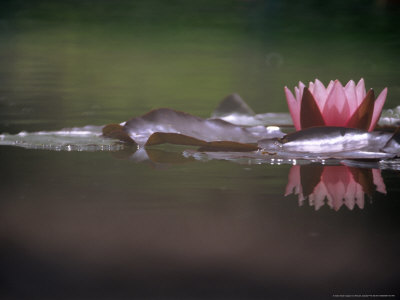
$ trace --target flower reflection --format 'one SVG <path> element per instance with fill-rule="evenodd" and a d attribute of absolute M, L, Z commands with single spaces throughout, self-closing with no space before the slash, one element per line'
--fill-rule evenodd
<path fill-rule="evenodd" d="M 331 208 L 337 211 L 344 205 L 351 210 L 357 205 L 360 209 L 364 209 L 364 198 L 366 193 L 370 197 L 375 190 L 386 195 L 386 188 L 379 169 L 364 169 L 344 166 L 296 165 L 291 168 L 288 178 L 288 183 L 286 187 L 285 196 L 293 193 L 298 195 L 299 205 L 303 205 L 307 198 L 310 206 L 314 206 L 315 210 L 320 209 L 325 203 Z"/>
<path fill-rule="evenodd" d="M 376 99 L 372 89 L 366 92 L 363 78 L 356 84 L 352 79 L 343 87 L 339 80 L 331 81 L 326 88 L 320 80 L 316 79 L 315 82 L 310 82 L 308 88 L 300 81 L 299 86 L 295 88 L 295 97 L 287 87 L 285 87 L 285 92 L 290 112 L 296 130 L 317 126 L 336 126 L 361 129 L 371 131 L 375 128 L 381 114 L 382 110 L 387 94 L 387 88 L 384 89 Z"/>

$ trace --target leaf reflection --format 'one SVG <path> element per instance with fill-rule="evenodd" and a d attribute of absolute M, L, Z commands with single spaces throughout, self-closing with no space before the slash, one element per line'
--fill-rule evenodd
<path fill-rule="evenodd" d="M 356 205 L 361 209 L 364 209 L 365 195 L 371 197 L 375 190 L 386 195 L 386 187 L 379 169 L 372 169 L 351 167 L 342 165 L 338 166 L 325 166 L 312 164 L 310 165 L 295 165 L 291 167 L 286 188 L 285 195 L 294 194 L 298 195 L 299 206 L 303 205 L 307 199 L 310 206 L 314 206 L 316 211 L 326 204 L 337 212 L 343 205 L 352 211 Z"/>

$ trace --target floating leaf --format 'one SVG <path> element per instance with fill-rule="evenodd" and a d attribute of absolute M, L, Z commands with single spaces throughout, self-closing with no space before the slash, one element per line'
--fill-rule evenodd
<path fill-rule="evenodd" d="M 267 128 L 263 126 L 243 127 L 235 125 L 220 119 L 204 119 L 185 113 L 166 108 L 162 108 L 150 112 L 142 116 L 134 118 L 126 122 L 122 129 L 130 136 L 130 138 L 140 145 L 153 145 L 163 143 L 169 143 L 186 145 L 207 146 L 202 142 L 214 142 L 218 141 L 233 142 L 244 144 L 252 144 L 263 138 L 267 138 L 282 137 L 284 134 L 277 128 Z M 167 133 L 171 135 L 161 135 L 158 133 Z M 157 133 L 154 137 L 152 135 Z"/>
<path fill-rule="evenodd" d="M 166 143 L 178 145 L 206 146 L 207 142 L 185 135 L 177 133 L 160 132 L 156 132 L 151 135 L 148 139 L 145 145 L 145 146 L 149 146 L 162 144 Z"/>
<path fill-rule="evenodd" d="M 136 144 L 134 140 L 130 137 L 124 129 L 124 127 L 119 124 L 109 124 L 105 126 L 104 126 L 102 130 L 103 136 L 114 139 L 117 139 L 121 141 L 129 143 Z"/>
<path fill-rule="evenodd" d="M 212 115 L 212 118 L 220 118 L 226 116 L 232 115 L 233 114 L 250 116 L 254 116 L 255 114 L 254 112 L 240 96 L 240 95 L 235 93 L 229 95 L 220 102 L 218 106 L 214 111 Z"/>
<path fill-rule="evenodd" d="M 149 146 L 162 144 L 167 143 L 171 144 L 180 145 L 200 146 L 199 151 L 240 151 L 238 152 L 247 151 L 254 151 L 258 150 L 258 146 L 255 144 L 249 144 L 227 141 L 218 141 L 208 142 L 184 135 L 175 133 L 170 133 L 156 132 L 150 136 L 145 145 L 145 146 Z"/>
<path fill-rule="evenodd" d="M 267 151 L 301 152 L 319 154 L 336 153 L 353 151 L 376 152 L 384 151 L 385 147 L 394 137 L 394 133 L 382 132 L 369 132 L 357 129 L 338 127 L 314 127 L 294 132 L 287 135 L 282 139 L 278 140 L 273 140 L 273 144 L 269 139 L 259 141 L 259 146 Z M 391 153 L 395 155 L 400 153 Z"/>
<path fill-rule="evenodd" d="M 89 125 L 84 127 L 68 128 L 56 131 L 21 132 L 17 134 L 0 134 L 0 145 L 13 146 L 29 149 L 37 149 L 59 151 L 117 151 L 126 147 L 117 140 L 106 138 L 102 136 L 102 126 L 93 126 Z"/>

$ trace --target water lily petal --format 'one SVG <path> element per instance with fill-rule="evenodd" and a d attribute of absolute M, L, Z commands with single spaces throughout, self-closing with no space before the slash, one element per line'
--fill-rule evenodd
<path fill-rule="evenodd" d="M 350 112 L 349 106 L 347 102 L 348 102 L 343 88 L 340 82 L 336 80 L 327 98 L 322 114 L 324 118 L 325 124 L 328 126 L 343 126 L 349 118 Z"/>
<path fill-rule="evenodd" d="M 362 77 L 357 84 L 356 88 L 357 100 L 357 105 L 359 106 L 364 99 L 366 95 L 366 92 L 364 80 Z"/>
<path fill-rule="evenodd" d="M 351 175 L 347 168 L 343 168 L 342 166 L 326 166 L 324 170 L 322 177 L 322 181 L 323 181 L 327 189 L 328 194 L 332 197 L 331 207 L 337 211 L 343 204 L 343 200 L 346 196 L 346 189 L 349 184 L 352 180 Z"/>
<path fill-rule="evenodd" d="M 314 191 L 309 197 L 310 206 L 314 206 L 315 210 L 319 210 L 325 203 L 325 198 L 327 198 L 327 202 L 330 203 L 332 202 L 332 198 L 329 194 L 326 187 L 322 181 L 315 187 Z"/>
<path fill-rule="evenodd" d="M 346 124 L 346 127 L 355 128 L 372 131 L 370 130 L 369 130 L 374 110 L 374 106 L 375 98 L 373 90 L 371 89 L 367 94 L 360 106 L 358 108 L 353 114 Z"/>
<path fill-rule="evenodd" d="M 318 166 L 312 163 L 307 165 L 294 165 L 290 170 L 285 195 L 286 196 L 292 193 L 299 195 L 299 205 L 301 206 L 308 197 L 309 206 L 314 206 L 316 211 L 326 204 L 333 209 L 338 210 L 344 205 L 352 211 L 356 205 L 362 209 L 364 206 L 364 198 L 365 194 L 370 195 L 376 190 L 382 193 L 386 193 L 386 189 L 379 169 L 370 169 L 363 167 L 359 167 L 343 165 Z M 374 184 L 377 188 L 375 190 Z"/>
<path fill-rule="evenodd" d="M 323 118 L 319 108 L 313 96 L 308 89 L 309 88 L 304 88 L 302 102 L 301 100 L 300 117 L 301 129 L 318 126 L 323 126 L 325 125 L 324 118 Z"/>
<path fill-rule="evenodd" d="M 372 169 L 373 181 L 373 182 L 376 187 L 376 191 L 380 192 L 381 193 L 385 194 L 387 193 L 386 188 L 386 186 L 381 175 L 381 170 L 379 169 Z"/>
<path fill-rule="evenodd" d="M 328 85 L 326 89 L 327 93 L 327 95 L 329 95 L 334 85 L 334 83 L 336 82 L 331 80 Z"/>
<path fill-rule="evenodd" d="M 294 190 L 294 194 L 299 195 L 299 198 L 304 198 L 303 195 L 301 183 L 300 172 L 300 165 L 295 165 L 293 166 L 292 166 L 289 172 L 288 179 L 288 183 L 287 183 L 285 192 L 284 196 L 288 196 L 288 195 L 293 193 L 293 189 Z"/>
<path fill-rule="evenodd" d="M 300 81 L 299 82 L 299 98 L 296 99 L 300 101 L 302 99 L 303 95 L 304 88 L 306 87 L 304 83 Z"/>
<path fill-rule="evenodd" d="M 322 180 L 323 180 L 325 184 L 329 184 L 333 185 L 337 183 L 339 181 L 343 182 L 345 185 L 349 184 L 352 179 L 352 176 L 347 167 L 339 166 L 325 166 L 324 169 L 322 176 Z"/>
<path fill-rule="evenodd" d="M 346 190 L 344 197 L 344 203 L 349 210 L 353 210 L 354 207 L 356 202 L 355 195 L 357 191 L 357 186 L 358 184 L 354 181 L 352 181 L 347 185 Z"/>
<path fill-rule="evenodd" d="M 293 95 L 291 91 L 286 87 L 284 89 L 290 113 L 296 130 L 300 130 L 301 129 L 300 120 L 300 100 L 296 100 Z"/>
<path fill-rule="evenodd" d="M 353 80 L 350 80 L 346 85 L 344 89 L 349 106 L 350 111 L 350 115 L 351 115 L 355 112 L 359 105 L 358 106 L 357 97 L 355 83 Z"/>
<path fill-rule="evenodd" d="M 374 104 L 373 112 L 372 117 L 370 124 L 370 126 L 367 130 L 372 131 L 375 127 L 381 115 L 382 109 L 386 99 L 387 95 L 387 88 L 385 88 L 380 94 L 376 100 Z"/>
<path fill-rule="evenodd" d="M 300 91 L 298 87 L 297 86 L 293 89 L 295 90 L 295 94 L 296 100 L 300 103 L 301 100 L 300 95 Z"/>
<path fill-rule="evenodd" d="M 345 186 L 343 182 L 338 182 L 335 184 L 327 184 L 327 188 L 328 192 L 332 197 L 332 206 L 335 211 L 338 211 L 343 204 L 343 200 L 345 197 L 346 190 Z"/>
<path fill-rule="evenodd" d="M 316 78 L 314 86 L 314 90 L 312 93 L 317 102 L 318 105 L 321 112 L 323 111 L 326 102 L 327 96 L 327 91 L 325 87 L 322 82 L 317 79 Z"/>
<path fill-rule="evenodd" d="M 308 87 L 310 92 L 313 94 L 314 94 L 314 83 L 313 82 L 309 82 L 309 87 Z"/>

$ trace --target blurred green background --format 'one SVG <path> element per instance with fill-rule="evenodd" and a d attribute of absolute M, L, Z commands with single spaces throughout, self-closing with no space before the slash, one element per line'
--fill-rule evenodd
<path fill-rule="evenodd" d="M 287 111 L 283 88 L 286 84 L 290 89 L 300 80 L 306 82 L 319 78 L 325 83 L 332 79 L 339 79 L 344 84 L 350 79 L 358 80 L 363 76 L 367 87 L 373 87 L 378 94 L 385 86 L 389 87 L 389 94 L 385 108 L 392 108 L 400 103 L 400 17 L 398 1 L 371 0 L 353 1 L 260 1 L 256 0 L 192 1 L 125 1 L 72 0 L 66 1 L 13 1 L 0 2 L 0 132 L 10 132 L 58 129 L 62 127 L 120 122 L 158 107 L 169 107 L 205 117 L 209 116 L 219 101 L 229 93 L 238 92 L 257 113 Z"/>

